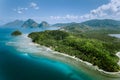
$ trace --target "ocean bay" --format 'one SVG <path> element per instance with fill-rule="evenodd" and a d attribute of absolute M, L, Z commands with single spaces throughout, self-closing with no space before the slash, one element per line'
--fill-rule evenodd
<path fill-rule="evenodd" d="M 25 54 L 24 52 L 20 52 L 14 49 L 16 49 L 15 47 L 7 46 L 6 47 L 6 43 L 10 41 L 10 40 L 14 41 L 14 39 L 10 39 L 10 35 L 9 34 L 11 33 L 7 32 L 7 34 L 5 33 L 0 34 L 1 35 L 9 35 L 8 38 L 5 36 L 6 38 L 5 43 L 4 41 L 3 43 L 4 39 L 3 37 L 3 41 L 1 37 L 1 44 L 3 44 L 0 48 L 0 52 L 1 58 L 0 58 L 2 62 L 0 63 L 2 66 L 0 68 L 2 70 L 0 74 L 4 75 L 1 78 L 4 80 L 22 80 L 20 79 L 24 80 L 28 80 L 26 79 L 32 80 L 36 79 L 36 80 L 40 79 L 49 80 L 57 80 L 55 79 L 62 80 L 60 79 L 65 80 L 69 79 L 70 80 L 74 79 L 79 80 L 79 79 L 82 80 L 82 78 L 76 74 L 75 75 L 76 76 L 78 77 L 74 77 L 74 76 L 74 69 L 72 74 L 72 70 L 68 67 L 63 64 L 53 60 L 48 59 L 43 57 L 44 58 L 38 57 L 40 58 L 30 57 L 27 55 L 23 55 Z M 11 30 L 6 29 L 9 31 Z M 5 28 L 4 31 L 6 30 Z M 73 74 L 73 79 L 72 77 Z"/>

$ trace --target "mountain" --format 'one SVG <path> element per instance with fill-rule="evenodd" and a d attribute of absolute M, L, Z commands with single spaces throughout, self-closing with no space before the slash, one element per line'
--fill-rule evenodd
<path fill-rule="evenodd" d="M 39 25 L 39 27 L 49 27 L 49 25 L 46 21 L 42 21 Z"/>
<path fill-rule="evenodd" d="M 35 20 L 29 19 L 25 21 L 21 27 L 30 28 L 35 28 L 39 27 L 39 24 L 34 21 Z"/>
<path fill-rule="evenodd" d="M 20 20 L 16 20 L 12 22 L 7 23 L 7 24 L 1 26 L 10 27 L 18 27 L 31 28 L 35 28 L 46 27 L 51 26 L 45 21 L 43 21 L 39 24 L 32 19 L 29 19 L 25 21 Z"/>
<path fill-rule="evenodd" d="M 61 27 L 70 26 L 71 24 L 75 24 L 75 22 L 71 22 L 73 23 L 57 23 L 51 26 L 57 27 Z"/>
<path fill-rule="evenodd" d="M 118 21 L 110 19 L 105 19 L 101 20 L 95 19 L 93 20 L 91 20 L 80 23 L 86 25 L 87 25 L 91 27 L 98 28 L 120 28 L 120 21 Z"/>
<path fill-rule="evenodd" d="M 64 30 L 70 32 L 79 32 L 77 33 L 81 32 L 84 32 L 90 30 L 92 30 L 92 28 L 86 25 L 78 23 L 70 23 L 72 24 L 68 23 L 70 24 L 66 26 L 60 28 L 60 30 Z"/>
<path fill-rule="evenodd" d="M 7 23 L 8 24 L 6 24 L 2 26 L 9 27 L 21 27 L 19 26 L 23 25 L 24 21 L 20 20 L 15 20 L 15 21 Z"/>

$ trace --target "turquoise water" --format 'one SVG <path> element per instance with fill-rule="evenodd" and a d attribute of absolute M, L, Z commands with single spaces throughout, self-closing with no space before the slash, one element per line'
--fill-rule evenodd
<path fill-rule="evenodd" d="M 40 56 L 30 55 L 29 54 L 33 53 L 34 55 L 34 49 L 36 49 L 37 48 L 27 46 L 27 48 L 26 50 L 26 46 L 20 45 L 14 46 L 13 44 L 11 45 L 6 45 L 10 42 L 16 42 L 22 37 L 15 38 L 17 37 L 13 37 L 9 34 L 13 31 L 17 29 L 0 28 L 0 80 L 120 80 L 120 78 L 110 78 L 105 76 L 98 73 L 94 73 L 94 71 L 92 71 L 81 66 L 79 67 L 81 68 L 77 69 L 78 68 L 71 65 L 67 64 L 67 62 L 62 61 L 55 59 L 48 58 L 44 56 Z M 37 30 L 30 29 L 32 30 L 21 29 L 22 32 L 26 34 L 27 33 L 35 31 L 42 31 L 47 29 L 35 29 Z M 43 54 L 43 53 L 47 55 L 48 55 L 53 52 L 50 52 L 43 49 L 39 49 L 40 53 Z M 80 64 L 76 63 L 72 60 L 73 63 L 78 65 Z M 19 42 L 21 41 L 25 41 L 26 40 L 23 38 L 24 40 L 20 40 Z M 27 45 L 27 40 L 26 43 L 23 43 Z M 21 45 L 22 43 L 22 42 L 20 43 Z M 71 60 L 70 58 L 69 62 Z M 16 44 L 18 43 L 13 43 Z M 33 51 L 30 51 L 31 50 Z"/>

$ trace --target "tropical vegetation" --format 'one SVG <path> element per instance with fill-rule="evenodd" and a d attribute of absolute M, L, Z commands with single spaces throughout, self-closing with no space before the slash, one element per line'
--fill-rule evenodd
<path fill-rule="evenodd" d="M 13 36 L 18 36 L 23 34 L 18 30 L 15 31 L 10 34 Z"/>
<path fill-rule="evenodd" d="M 59 30 L 55 30 L 51 31 L 47 30 L 48 31 L 40 32 L 34 32 L 29 34 L 29 37 L 32 38 L 32 41 L 41 45 L 43 45 L 49 47 L 54 50 L 63 53 L 68 54 L 72 56 L 74 56 L 85 61 L 87 61 L 93 64 L 94 65 L 98 66 L 99 68 L 109 72 L 115 72 L 120 70 L 120 68 L 118 64 L 117 63 L 119 59 L 115 54 L 120 49 L 120 45 L 118 45 L 120 42 L 119 40 L 113 37 L 111 37 L 107 35 L 100 35 L 101 38 L 99 40 L 99 37 L 95 37 L 99 34 L 95 34 L 93 35 L 95 36 L 91 37 L 92 32 L 89 31 L 89 33 L 84 34 L 84 32 L 80 33 L 72 33 Z M 115 44 L 116 42 L 117 44 Z M 105 39 L 102 39 L 103 38 Z"/>

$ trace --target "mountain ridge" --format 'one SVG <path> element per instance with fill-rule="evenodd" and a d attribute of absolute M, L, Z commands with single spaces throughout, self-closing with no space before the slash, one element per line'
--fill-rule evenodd
<path fill-rule="evenodd" d="M 16 20 L 11 22 L 10 22 L 3 25 L 3 26 L 8 27 L 19 27 L 25 22 L 21 20 Z"/>
<path fill-rule="evenodd" d="M 73 26 L 77 24 L 84 25 L 88 26 L 92 28 L 120 28 L 120 21 L 111 19 L 93 19 L 91 20 L 86 21 L 79 23 L 74 22 L 68 23 L 57 23 L 52 25 L 52 27 L 62 27 L 71 26 L 72 25 Z M 2 26 L 12 27 L 11 26 L 15 27 L 19 27 L 32 28 L 48 27 L 51 26 L 45 21 L 40 22 L 42 23 L 38 23 L 32 19 L 29 19 L 25 21 L 20 20 L 16 20 L 12 22 L 10 22 Z"/>
<path fill-rule="evenodd" d="M 35 28 L 48 27 L 50 26 L 48 22 L 44 21 L 43 21 L 40 23 L 38 23 L 32 19 L 28 19 L 25 21 L 19 20 L 15 20 L 11 22 L 9 22 L 1 26 L 8 27 L 17 27 L 30 28 Z"/>
<path fill-rule="evenodd" d="M 111 27 L 112 28 L 117 27 L 115 28 L 120 28 L 120 21 L 111 19 L 91 19 L 93 20 L 89 20 L 81 23 L 82 24 L 90 26 L 91 27 L 95 27 L 93 28 L 100 27 L 98 28 L 102 27 L 100 28 L 106 28 L 107 26 L 107 28 Z"/>
<path fill-rule="evenodd" d="M 27 19 L 21 27 L 28 28 L 28 27 L 31 28 L 35 28 L 39 27 L 39 24 L 32 19 L 28 19 L 28 21 Z"/>

